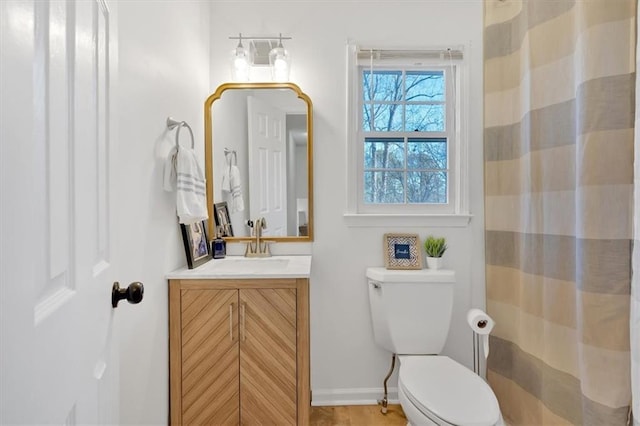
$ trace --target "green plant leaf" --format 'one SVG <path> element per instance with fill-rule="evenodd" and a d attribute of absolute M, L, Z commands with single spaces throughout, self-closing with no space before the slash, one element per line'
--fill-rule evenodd
<path fill-rule="evenodd" d="M 428 236 L 425 240 L 424 245 L 425 251 L 428 257 L 442 257 L 447 248 L 446 241 L 444 237 L 440 237 Z"/>

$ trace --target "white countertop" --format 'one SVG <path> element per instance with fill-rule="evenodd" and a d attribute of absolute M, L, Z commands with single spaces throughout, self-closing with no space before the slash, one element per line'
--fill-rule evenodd
<path fill-rule="evenodd" d="M 242 256 L 228 256 L 223 259 L 213 259 L 195 269 L 181 268 L 166 274 L 166 279 L 228 279 L 251 278 L 255 279 L 264 278 L 310 278 L 311 256 L 307 255 L 300 256 L 274 256 L 266 258 L 246 258 Z"/>

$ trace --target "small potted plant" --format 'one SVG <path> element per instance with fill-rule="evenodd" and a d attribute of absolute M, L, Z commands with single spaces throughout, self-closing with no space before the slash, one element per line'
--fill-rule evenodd
<path fill-rule="evenodd" d="M 446 241 L 444 237 L 440 237 L 428 236 L 424 242 L 424 246 L 427 258 L 427 267 L 430 269 L 439 269 L 441 265 L 441 259 L 447 248 Z"/>

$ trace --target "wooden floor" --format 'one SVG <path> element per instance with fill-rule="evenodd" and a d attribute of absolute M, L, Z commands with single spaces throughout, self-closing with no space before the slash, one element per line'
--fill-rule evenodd
<path fill-rule="evenodd" d="M 387 414 L 383 415 L 380 411 L 381 406 L 375 405 L 370 406 L 333 406 L 311 407 L 310 426 L 330 426 L 334 425 L 347 426 L 373 426 L 377 425 L 384 426 L 405 426 L 407 421 L 400 405 L 389 405 Z"/>

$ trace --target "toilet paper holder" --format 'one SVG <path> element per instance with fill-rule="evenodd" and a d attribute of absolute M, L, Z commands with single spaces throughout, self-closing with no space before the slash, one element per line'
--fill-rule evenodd
<path fill-rule="evenodd" d="M 480 347 L 479 336 L 474 330 L 473 335 L 473 370 L 475 374 L 481 375 L 480 367 L 480 356 L 479 349 Z"/>
<path fill-rule="evenodd" d="M 473 370 L 476 374 L 481 375 L 481 363 L 482 357 L 480 353 L 481 345 L 483 348 L 483 354 L 486 361 L 489 351 L 489 336 L 495 324 L 494 320 L 481 309 L 473 308 L 467 312 L 467 321 L 473 333 Z"/>

